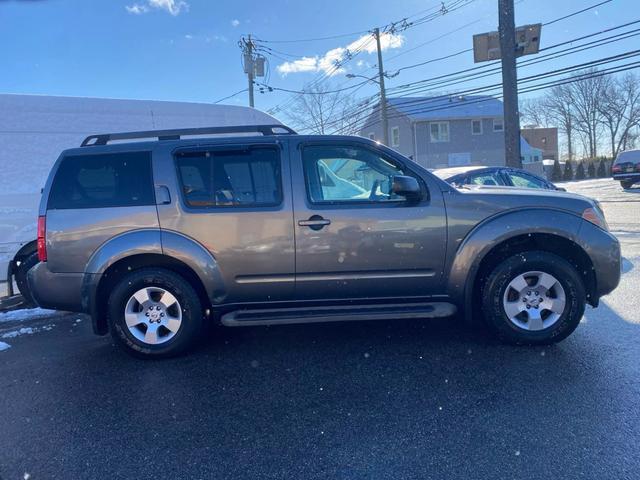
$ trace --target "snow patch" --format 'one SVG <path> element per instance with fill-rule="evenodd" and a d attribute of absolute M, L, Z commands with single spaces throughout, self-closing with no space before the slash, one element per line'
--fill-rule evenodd
<path fill-rule="evenodd" d="M 6 350 L 10 348 L 10 345 L 6 343 L 2 342 L 0 342 L 0 351 L 2 351 Z"/>
<path fill-rule="evenodd" d="M 57 313 L 55 310 L 50 310 L 38 308 L 33 308 L 31 309 L 24 309 L 11 311 L 3 313 L 0 313 L 0 323 L 7 322 L 20 322 L 35 319 L 41 318 L 48 317 Z"/>

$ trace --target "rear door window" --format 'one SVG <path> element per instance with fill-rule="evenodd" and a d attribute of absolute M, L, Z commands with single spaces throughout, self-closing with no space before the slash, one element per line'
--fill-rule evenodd
<path fill-rule="evenodd" d="M 151 154 L 147 152 L 128 152 L 127 153 L 69 156 L 62 160 L 54 178 L 48 202 L 48 209 L 74 209 L 155 205 L 151 167 Z"/>
<path fill-rule="evenodd" d="M 279 151 L 274 148 L 252 148 L 243 150 L 179 152 L 175 157 L 185 203 L 194 208 L 274 206 L 280 205 L 282 197 Z"/>

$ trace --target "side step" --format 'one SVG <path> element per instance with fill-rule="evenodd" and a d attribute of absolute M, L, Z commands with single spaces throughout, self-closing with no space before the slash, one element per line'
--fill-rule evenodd
<path fill-rule="evenodd" d="M 222 324 L 226 326 L 250 326 L 284 324 L 293 324 L 367 320 L 380 320 L 445 317 L 454 315 L 457 309 L 455 305 L 444 302 L 433 302 L 431 303 L 417 303 L 370 305 L 356 305 L 300 308 L 262 309 L 248 309 L 232 311 L 221 317 Z"/>

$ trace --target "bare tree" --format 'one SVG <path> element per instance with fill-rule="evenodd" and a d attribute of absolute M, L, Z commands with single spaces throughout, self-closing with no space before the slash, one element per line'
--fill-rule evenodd
<path fill-rule="evenodd" d="M 608 132 L 611 149 L 611 155 L 615 158 L 621 149 L 626 149 L 631 140 L 635 141 L 632 130 L 640 124 L 640 81 L 637 76 L 632 73 L 628 73 L 622 77 L 614 79 L 608 84 L 599 107 L 605 128 Z"/>
<path fill-rule="evenodd" d="M 567 141 L 568 159 L 572 161 L 574 154 L 574 146 L 573 139 L 575 127 L 571 94 L 566 84 L 553 87 L 544 97 L 529 100 L 524 102 L 521 108 L 522 115 L 525 120 L 539 126 L 556 126 L 565 137 Z"/>
<path fill-rule="evenodd" d="M 583 137 L 588 156 L 594 159 L 597 155 L 599 134 L 603 119 L 601 114 L 604 92 L 608 89 L 611 82 L 611 78 L 603 75 L 598 75 L 597 69 L 589 69 L 573 75 L 574 81 L 565 85 L 571 102 L 572 115 L 574 118 L 574 124 L 575 128 Z"/>
<path fill-rule="evenodd" d="M 301 131 L 316 134 L 326 134 L 336 131 L 346 134 L 351 134 L 357 132 L 357 127 L 364 115 L 366 109 L 360 107 L 355 99 L 346 91 L 334 88 L 328 83 L 318 83 L 304 88 L 305 93 L 298 95 L 287 115 L 292 126 Z"/>

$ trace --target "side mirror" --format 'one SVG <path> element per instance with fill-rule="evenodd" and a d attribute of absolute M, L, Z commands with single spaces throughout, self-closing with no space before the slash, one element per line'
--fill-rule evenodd
<path fill-rule="evenodd" d="M 419 200 L 422 195 L 422 191 L 418 182 L 414 177 L 397 175 L 392 177 L 392 184 L 391 193 L 398 195 L 403 196 L 411 200 Z"/>

